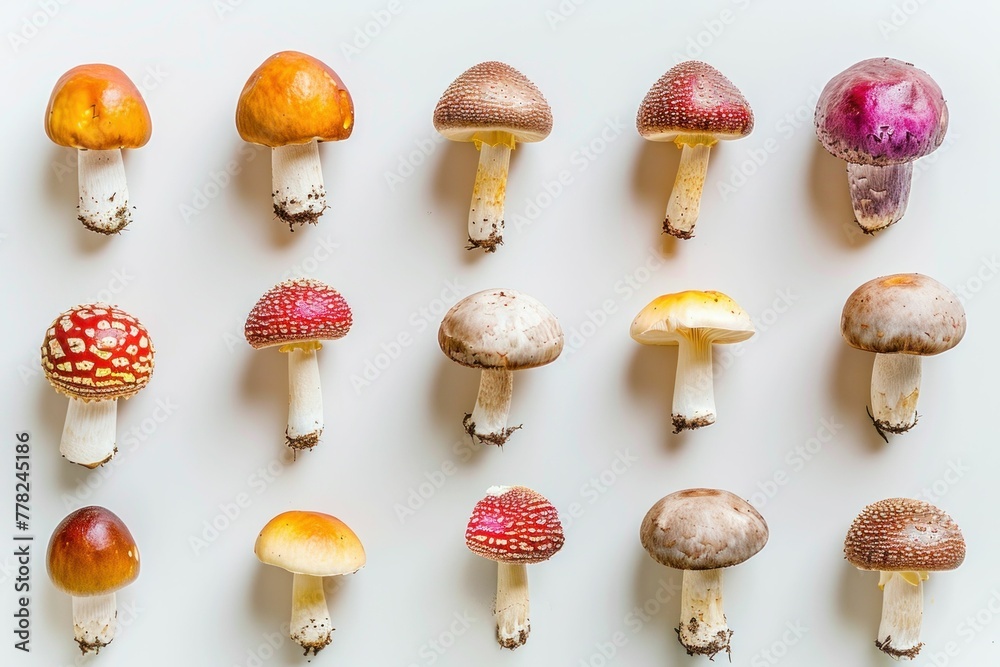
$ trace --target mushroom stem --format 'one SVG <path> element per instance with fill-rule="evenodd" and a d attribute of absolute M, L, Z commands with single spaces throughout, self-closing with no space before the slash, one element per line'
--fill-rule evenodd
<path fill-rule="evenodd" d="M 318 145 L 318 141 L 314 139 L 308 143 L 275 147 L 272 150 L 272 191 L 274 212 L 279 219 L 288 224 L 293 232 L 296 224 L 315 224 L 327 207 L 325 189 Z"/>
<path fill-rule="evenodd" d="M 305 649 L 304 655 L 309 655 L 310 651 L 314 655 L 331 643 L 332 623 L 324 593 L 322 577 L 296 573 L 293 577 L 293 597 L 290 636 Z"/>
<path fill-rule="evenodd" d="M 695 143 L 687 143 L 691 137 L 679 137 L 675 142 L 681 149 L 681 157 L 671 194 L 667 207 L 663 228 L 664 232 L 682 239 L 690 239 L 693 235 L 693 230 L 699 214 L 703 188 L 707 174 L 710 151 L 716 140 L 699 140 Z"/>
<path fill-rule="evenodd" d="M 118 233 L 131 222 L 131 211 L 128 206 L 129 197 L 121 149 L 103 150 L 78 149 L 79 219 L 88 230 L 108 235 Z"/>
<path fill-rule="evenodd" d="M 468 434 L 481 443 L 502 446 L 513 432 L 521 427 L 507 427 L 507 421 L 511 403 L 513 372 L 502 369 L 482 369 L 479 392 L 473 412 L 465 417 L 463 423 Z"/>
<path fill-rule="evenodd" d="M 113 592 L 109 594 L 84 597 L 72 596 L 72 611 L 74 627 L 74 636 L 83 654 L 90 652 L 98 653 L 101 648 L 106 646 L 114 639 L 117 613 L 116 606 L 116 594 Z"/>
<path fill-rule="evenodd" d="M 494 145 L 484 142 L 477 142 L 479 149 L 479 160 L 470 208 L 468 225 L 469 239 L 468 249 L 480 248 L 486 252 L 495 252 L 497 246 L 503 243 L 502 239 L 504 224 L 504 206 L 510 156 L 514 138 L 510 137 L 508 141 L 502 141 Z"/>
<path fill-rule="evenodd" d="M 678 347 L 678 362 L 676 372 L 672 411 L 672 421 L 675 434 L 687 429 L 694 429 L 714 424 L 716 417 L 711 339 L 703 334 L 692 332 L 692 337 L 680 340 Z"/>
<path fill-rule="evenodd" d="M 317 340 L 306 343 L 282 347 L 280 350 L 288 354 L 289 409 L 286 433 L 286 444 L 295 450 L 310 449 L 318 443 L 324 427 L 323 410 L 323 403 L 317 353 L 322 346 Z"/>
<path fill-rule="evenodd" d="M 497 594 L 494 612 L 497 624 L 497 639 L 500 646 L 509 649 L 514 649 L 524 644 L 530 631 L 529 612 L 529 592 L 526 565 L 519 563 L 500 563 L 498 565 Z"/>
<path fill-rule="evenodd" d="M 876 354 L 872 373 L 871 390 L 872 411 L 876 429 L 898 434 L 907 431 L 915 425 L 917 418 L 916 409 L 921 379 L 921 356 L 913 354 L 880 354 Z"/>
<path fill-rule="evenodd" d="M 851 199 L 857 223 L 866 234 L 873 234 L 900 220 L 905 213 L 912 179 L 912 161 L 900 164 L 892 164 L 883 166 L 849 163 L 847 168 Z"/>
<path fill-rule="evenodd" d="M 880 572 L 880 586 L 884 590 L 882 614 L 876 644 L 879 649 L 896 659 L 912 659 L 916 657 L 923 644 L 919 642 L 923 611 L 922 580 L 927 578 L 926 573 L 908 572 Z"/>
<path fill-rule="evenodd" d="M 730 639 L 733 633 L 727 626 L 723 605 L 722 569 L 695 570 L 685 570 L 682 575 L 680 624 L 677 630 L 679 640 L 689 655 L 705 655 L 712 659 L 720 650 L 730 654 Z"/>
<path fill-rule="evenodd" d="M 117 400 L 92 401 L 88 402 L 75 398 L 70 398 L 60 444 L 60 452 L 67 460 L 92 469 L 110 460 L 117 451 L 116 444 L 116 430 Z"/>

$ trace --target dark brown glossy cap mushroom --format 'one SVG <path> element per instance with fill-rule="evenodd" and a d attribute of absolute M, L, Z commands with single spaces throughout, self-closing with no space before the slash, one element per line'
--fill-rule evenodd
<path fill-rule="evenodd" d="M 907 498 L 890 498 L 866 506 L 852 523 L 845 540 L 844 550 L 846 559 L 858 569 L 884 571 L 938 571 L 951 570 L 960 566 L 965 559 L 966 547 L 961 530 L 949 515 L 928 502 Z"/>
<path fill-rule="evenodd" d="M 129 530 L 118 516 L 103 507 L 89 505 L 68 515 L 55 529 L 48 545 L 47 562 L 48 573 L 54 585 L 62 591 L 76 597 L 87 597 L 111 593 L 132 583 L 138 576 L 140 567 L 139 550 Z"/>

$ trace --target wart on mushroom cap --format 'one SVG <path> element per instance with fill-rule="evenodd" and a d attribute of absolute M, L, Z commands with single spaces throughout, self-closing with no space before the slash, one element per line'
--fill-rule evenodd
<path fill-rule="evenodd" d="M 856 348 L 876 353 L 871 385 L 872 418 L 878 432 L 902 433 L 913 427 L 917 420 L 916 409 L 921 379 L 921 357 L 935 355 L 950 349 L 960 342 L 966 332 L 966 319 L 964 309 L 956 295 L 939 282 L 920 273 L 886 275 L 870 281 L 857 288 L 846 301 L 841 317 L 841 332 L 848 344 Z"/>
<path fill-rule="evenodd" d="M 730 140 L 744 137 L 752 131 L 754 123 L 752 110 L 741 92 L 720 72 L 708 64 L 697 61 L 686 61 L 671 68 L 652 86 L 639 107 L 636 124 L 640 135 L 650 141 L 672 141 L 682 149 L 681 159 L 663 224 L 663 231 L 681 239 L 691 238 L 699 214 L 701 197 L 708 166 L 710 148 L 720 140 Z"/>
<path fill-rule="evenodd" d="M 274 213 L 294 231 L 297 224 L 315 224 L 328 206 L 317 142 L 341 141 L 350 137 L 354 122 L 353 101 L 342 80 L 330 67 L 314 57 L 295 51 L 284 51 L 272 55 L 253 72 L 241 92 L 236 113 L 236 125 L 241 137 L 248 142 L 264 145 L 272 149 L 272 193 Z"/>
<path fill-rule="evenodd" d="M 87 64 L 74 67 L 59 78 L 51 94 L 45 113 L 45 133 L 55 144 L 76 149 L 78 157 L 79 219 L 87 229 L 104 234 L 117 234 L 132 221 L 132 215 L 121 149 L 142 147 L 150 140 L 152 127 L 149 112 L 139 90 L 123 71 L 113 66 L 104 64 Z"/>
<path fill-rule="evenodd" d="M 464 417 L 463 426 L 477 442 L 502 446 L 517 427 L 507 427 L 512 391 L 512 372 L 542 366 L 555 360 L 561 353 L 564 341 L 563 332 L 554 315 L 540 302 L 530 296 L 511 289 L 488 289 L 468 296 L 456 303 L 443 318 L 438 334 L 439 345 L 444 354 L 457 363 L 482 370 L 480 387 L 474 411 Z"/>
<path fill-rule="evenodd" d="M 884 591 L 882 617 L 876 642 L 879 649 L 897 659 L 913 659 L 924 645 L 919 641 L 922 617 L 922 582 L 929 578 L 928 572 L 951 570 L 960 566 L 965 559 L 966 545 L 960 529 L 949 515 L 927 502 L 905 498 L 891 498 L 868 505 L 852 523 L 845 540 L 845 558 L 858 569 L 880 571 L 879 587 Z"/>
<path fill-rule="evenodd" d="M 447 139 L 474 143 L 480 155 L 469 215 L 469 249 L 479 248 L 492 253 L 503 243 L 504 205 L 510 154 L 517 142 L 538 142 L 549 135 L 553 122 L 551 109 L 538 88 L 519 71 L 502 62 L 490 61 L 478 64 L 465 71 L 448 86 L 436 106 L 433 117 L 434 127 Z"/>
<path fill-rule="evenodd" d="M 912 162 L 934 151 L 942 143 L 947 130 L 949 114 L 941 89 L 929 75 L 911 64 L 890 58 L 873 58 L 856 63 L 830 80 L 820 95 L 815 114 L 815 127 L 818 138 L 828 152 L 848 162 L 848 176 L 852 202 L 858 224 L 865 233 L 873 234 L 898 221 L 905 214 L 912 178 Z"/>

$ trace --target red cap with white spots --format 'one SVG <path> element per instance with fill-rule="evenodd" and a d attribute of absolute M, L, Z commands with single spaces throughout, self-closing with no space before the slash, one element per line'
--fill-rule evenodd
<path fill-rule="evenodd" d="M 245 336 L 250 345 L 256 349 L 322 340 L 331 340 L 341 338 L 347 334 L 353 322 L 351 309 L 342 295 L 329 285 L 313 279 L 295 279 L 280 283 L 264 294 L 250 312 L 245 325 Z"/>
<path fill-rule="evenodd" d="M 111 400 L 131 397 L 148 383 L 154 367 L 154 348 L 145 327 L 133 316 L 113 306 L 99 303 L 76 306 L 58 316 L 48 330 L 41 350 L 42 363 L 47 379 L 58 392 L 85 401 Z"/>
<path fill-rule="evenodd" d="M 521 486 L 494 486 L 487 490 L 487 495 L 476 504 L 466 531 L 466 543 L 469 549 L 480 556 L 503 563 L 533 564 L 545 561 L 561 549 L 564 543 L 563 529 L 556 510 L 548 500 L 534 490 Z"/>

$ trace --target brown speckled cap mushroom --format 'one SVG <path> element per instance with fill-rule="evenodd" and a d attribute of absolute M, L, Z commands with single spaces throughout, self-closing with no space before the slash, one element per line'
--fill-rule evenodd
<path fill-rule="evenodd" d="M 474 143 L 480 154 L 469 217 L 469 249 L 480 248 L 487 252 L 494 252 L 503 241 L 504 205 L 510 154 L 517 142 L 535 142 L 543 140 L 551 132 L 553 121 L 550 107 L 538 88 L 519 71 L 502 62 L 491 61 L 478 64 L 465 71 L 447 87 L 436 106 L 433 117 L 434 128 L 449 140 Z"/>
<path fill-rule="evenodd" d="M 728 627 L 723 606 L 722 569 L 742 563 L 758 553 L 766 544 L 769 534 L 765 519 L 748 503 L 731 492 L 716 489 L 694 488 L 673 493 L 656 502 L 646 514 L 640 529 L 641 543 L 653 559 L 666 566 L 682 570 L 681 612 L 678 639 L 690 655 L 699 654 L 713 657 L 722 650 L 730 654 L 730 639 L 733 633 Z"/>
<path fill-rule="evenodd" d="M 928 502 L 906 498 L 891 498 L 866 506 L 852 523 L 845 540 L 844 550 L 847 561 L 860 570 L 880 571 L 879 588 L 883 590 L 883 609 L 876 645 L 884 652 L 897 659 L 913 659 L 924 645 L 919 641 L 923 609 L 922 582 L 928 579 L 929 572 L 953 570 L 960 566 L 965 559 L 966 547 L 961 530 L 950 516 Z"/>
<path fill-rule="evenodd" d="M 691 238 L 698 216 L 711 147 L 719 141 L 742 138 L 752 131 L 754 123 L 753 112 L 741 92 L 717 69 L 701 61 L 686 61 L 672 67 L 651 88 L 640 105 L 637 116 L 637 130 L 643 138 L 653 141 L 672 141 L 683 151 L 663 224 L 663 231 L 681 239 Z"/>
<path fill-rule="evenodd" d="M 846 342 L 855 348 L 876 353 L 871 382 L 872 419 L 878 432 L 902 433 L 913 427 L 917 419 L 916 409 L 921 379 L 921 357 L 935 355 L 951 349 L 961 341 L 966 331 L 965 311 L 957 296 L 940 282 L 921 274 L 910 273 L 890 275 L 874 279 L 858 287 L 847 300 L 842 312 L 841 329 Z"/>

